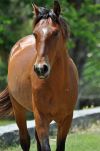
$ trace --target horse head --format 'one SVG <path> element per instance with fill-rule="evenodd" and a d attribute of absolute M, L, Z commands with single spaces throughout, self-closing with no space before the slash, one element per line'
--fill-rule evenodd
<path fill-rule="evenodd" d="M 54 63 L 59 56 L 62 52 L 61 51 L 65 48 L 66 38 L 68 35 L 67 25 L 64 20 L 60 17 L 60 11 L 61 13 L 60 3 L 59 5 L 58 1 L 54 1 L 54 4 L 53 9 L 49 10 L 49 9 L 43 7 L 39 7 L 34 4 L 33 7 L 35 15 L 34 24 L 33 35 L 35 36 L 36 42 L 36 47 L 37 55 L 36 60 L 34 66 L 34 70 L 39 78 L 44 79 L 49 76 L 51 70 Z"/>

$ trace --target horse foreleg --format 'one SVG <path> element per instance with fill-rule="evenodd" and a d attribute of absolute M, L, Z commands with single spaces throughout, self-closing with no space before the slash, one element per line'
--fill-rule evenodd
<path fill-rule="evenodd" d="M 37 151 L 41 151 L 41 146 L 38 136 L 36 129 L 35 130 L 35 136 L 37 143 Z"/>
<path fill-rule="evenodd" d="M 49 133 L 48 135 L 49 131 L 49 121 L 48 123 L 46 118 L 45 120 L 45 117 L 37 112 L 34 112 L 36 127 L 37 136 L 38 140 L 37 138 L 38 147 L 37 145 L 38 149 L 38 151 L 51 151 L 49 143 Z"/>
<path fill-rule="evenodd" d="M 16 100 L 12 97 L 11 96 L 12 105 L 13 103 L 14 114 L 16 121 L 17 124 L 19 129 L 20 141 L 21 146 L 23 151 L 29 151 L 30 147 L 30 137 L 28 133 L 26 122 L 26 112 L 24 108 L 20 105 L 18 104 Z"/>
<path fill-rule="evenodd" d="M 72 119 L 72 114 L 68 116 L 64 119 L 65 120 L 60 123 L 58 123 L 58 128 L 57 141 L 57 147 L 56 151 L 65 151 L 65 143 L 67 135 L 68 134 Z"/>

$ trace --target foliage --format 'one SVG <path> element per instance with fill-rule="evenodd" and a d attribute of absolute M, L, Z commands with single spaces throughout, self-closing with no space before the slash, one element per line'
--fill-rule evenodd
<path fill-rule="evenodd" d="M 16 1 L 10 0 L 2 1 L 4 0 L 2 0 L 0 6 L 0 15 L 1 13 L 0 18 L 0 43 L 3 49 L 9 51 L 12 46 L 15 42 L 16 41 L 23 35 L 23 28 L 24 30 L 24 35 L 25 33 L 28 34 L 26 33 L 32 30 L 25 27 L 27 27 L 27 22 L 28 18 L 30 18 L 31 13 L 32 11 L 29 5 L 30 3 L 30 2 L 26 0 L 24 2 L 24 0 L 20 2 L 19 0 L 14 0 Z M 28 20 L 28 24 L 29 26 L 29 22 Z"/>
<path fill-rule="evenodd" d="M 3 62 L 2 61 L 0 57 L 0 88 L 4 88 L 4 85 L 6 85 L 7 79 L 6 75 L 7 71 L 7 67 L 6 66 L 8 65 Z"/>
<path fill-rule="evenodd" d="M 26 35 L 32 33 L 32 20 L 30 20 L 30 16 L 32 19 L 32 10 L 31 1 L 27 0 L 21 0 L 23 1 L 15 0 L 4 0 L 6 1 L 1 0 L 0 3 L 0 60 L 1 58 L 0 65 L 0 89 L 3 89 L 5 87 L 6 81 L 7 69 L 7 59 L 4 58 L 4 55 L 2 55 L 5 50 L 6 54 L 8 54 L 11 49 L 11 48 L 17 40 Z M 6 68 L 5 66 L 6 64 Z"/>
<path fill-rule="evenodd" d="M 100 47 L 97 48 L 99 49 L 94 49 L 94 51 L 93 52 L 89 52 L 87 56 L 87 58 L 88 56 L 87 61 L 84 67 L 83 78 L 80 83 L 81 87 L 82 87 L 81 90 L 81 94 L 86 96 L 91 95 L 95 95 L 93 96 L 98 95 L 100 96 L 100 53 L 99 51 Z"/>
<path fill-rule="evenodd" d="M 64 11 L 63 9 L 63 13 L 65 17 L 66 18 L 67 18 L 70 25 L 71 35 L 71 39 L 70 39 L 72 44 L 69 46 L 73 48 L 75 43 L 74 41 L 76 36 L 77 37 L 84 43 L 85 46 L 86 44 L 89 49 L 89 50 L 93 50 L 95 48 L 98 41 L 97 40 L 98 33 L 96 32 L 97 28 L 98 25 L 99 27 L 99 23 L 95 18 L 100 12 L 100 6 L 95 4 L 95 5 L 90 1 L 85 0 L 85 2 L 84 2 L 79 10 L 76 10 L 75 7 L 74 7 L 68 3 L 66 4 L 67 8 L 67 9 L 63 7 Z"/>
<path fill-rule="evenodd" d="M 85 0 L 84 2 L 78 10 L 73 7 L 73 5 L 71 5 L 64 0 L 63 1 L 63 11 L 62 13 L 68 21 L 70 26 L 71 36 L 69 40 L 69 45 L 68 45 L 71 50 L 75 48 L 76 42 L 75 42 L 77 38 L 80 39 L 81 46 L 80 49 L 82 49 L 82 45 L 84 45 L 86 49 L 87 56 L 87 60 L 83 71 L 83 77 L 80 81 L 81 94 L 83 95 L 94 94 L 99 94 L 100 90 L 100 85 L 99 81 L 100 73 L 100 60 L 99 62 L 100 56 L 100 50 L 99 52 L 100 46 L 98 46 L 100 37 L 100 22 L 98 21 L 100 14 L 100 4 L 92 4 L 94 3 L 90 0 Z M 85 53 L 83 52 L 77 57 L 81 57 L 82 53 Z M 85 50 L 85 49 L 83 50 L 84 52 Z"/>

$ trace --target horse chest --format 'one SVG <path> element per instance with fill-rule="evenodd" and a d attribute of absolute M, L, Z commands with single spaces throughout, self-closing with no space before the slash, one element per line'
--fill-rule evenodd
<path fill-rule="evenodd" d="M 56 115 L 57 110 L 59 110 L 59 99 L 60 101 L 62 97 L 62 93 L 58 93 L 60 92 L 54 90 L 54 89 L 45 87 L 44 88 L 36 90 L 35 89 L 33 95 L 33 99 L 35 106 L 36 107 L 37 107 L 39 111 L 46 114 L 50 114 L 52 117 L 55 113 Z"/>

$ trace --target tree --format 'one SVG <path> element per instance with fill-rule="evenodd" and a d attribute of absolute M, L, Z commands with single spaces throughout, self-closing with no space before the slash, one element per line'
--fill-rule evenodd
<path fill-rule="evenodd" d="M 90 50 L 93 51 L 97 44 L 97 34 L 96 29 L 97 31 L 97 27 L 99 24 L 99 22 L 95 19 L 96 17 L 99 13 L 99 6 L 95 4 L 95 5 L 89 0 L 83 0 L 85 1 L 79 0 L 81 1 L 77 0 L 76 1 L 72 0 L 68 0 L 64 6 L 67 6 L 68 9 L 65 8 L 64 13 L 65 17 L 68 18 L 69 23 L 71 28 L 71 36 L 70 40 L 71 46 L 71 55 L 77 66 L 79 73 L 80 78 L 82 73 L 82 72 L 84 68 L 85 62 L 86 64 L 87 55 Z M 93 19 L 92 17 L 93 15 Z M 65 4 L 65 1 L 64 2 Z"/>
<path fill-rule="evenodd" d="M 79 100 L 77 104 L 77 107 L 79 107 L 80 101 L 80 96 L 83 95 L 90 95 L 94 93 L 94 94 L 98 95 L 100 90 L 99 80 L 100 74 L 100 62 L 98 62 L 98 59 L 100 59 L 100 51 L 98 51 L 99 47 L 96 46 L 99 44 L 98 38 L 100 34 L 99 27 L 100 29 L 100 24 L 98 20 L 100 13 L 100 5 L 95 3 L 94 1 L 86 0 L 81 1 L 75 0 L 77 1 L 72 0 L 68 0 L 66 1 L 67 2 L 63 1 L 64 5 L 64 14 L 66 19 L 67 17 L 71 28 L 71 35 L 69 43 L 70 44 L 71 54 L 72 57 L 77 66 L 79 72 L 80 82 L 80 91 Z"/>
<path fill-rule="evenodd" d="M 29 18 L 32 18 L 32 11 L 31 0 L 23 0 L 21 1 L 17 0 L 11 1 L 13 0 L 1 0 L 0 3 L 0 89 L 4 88 L 7 80 L 6 81 L 7 69 L 7 65 L 9 53 L 11 49 L 11 48 L 17 40 L 26 35 L 32 33 L 32 20 Z"/>

